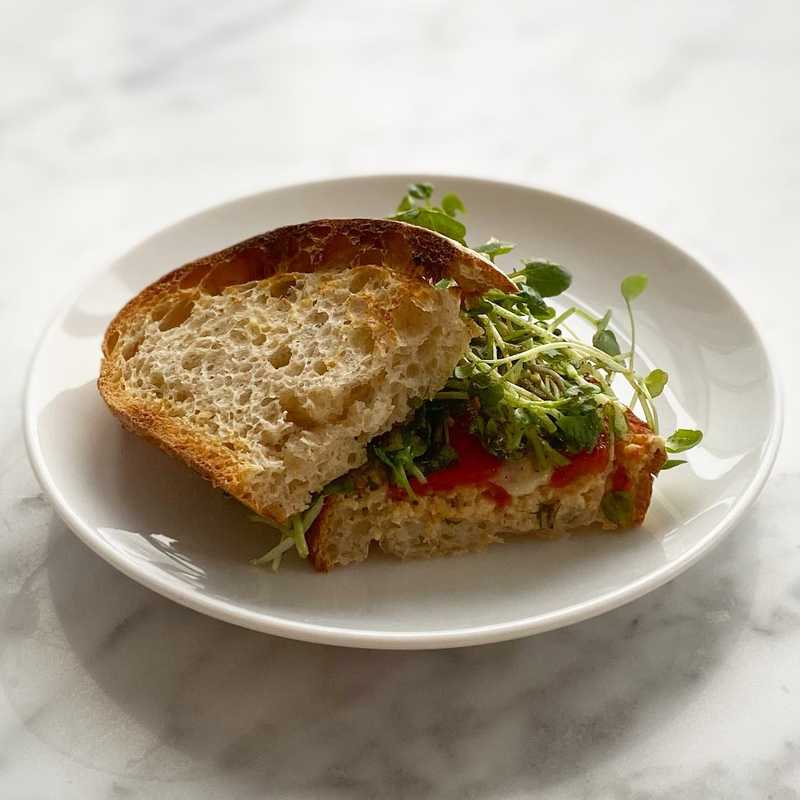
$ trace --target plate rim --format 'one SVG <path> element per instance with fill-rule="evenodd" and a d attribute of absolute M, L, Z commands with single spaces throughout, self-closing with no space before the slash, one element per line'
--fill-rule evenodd
<path fill-rule="evenodd" d="M 23 395 L 23 432 L 28 458 L 37 479 L 58 515 L 80 540 L 104 560 L 132 580 L 181 605 L 208 616 L 252 630 L 306 642 L 369 649 L 440 649 L 500 642 L 561 628 L 606 613 L 657 589 L 691 567 L 724 539 L 762 492 L 777 457 L 784 423 L 784 396 L 781 375 L 755 321 L 744 306 L 695 249 L 678 244 L 638 220 L 600 204 L 534 184 L 455 173 L 378 173 L 351 174 L 301 182 L 289 182 L 236 197 L 184 216 L 147 235 L 93 272 L 61 300 L 38 338 L 28 364 Z M 553 200 L 575 204 L 630 225 L 691 260 L 750 324 L 769 371 L 771 423 L 759 466 L 746 489 L 719 522 L 684 554 L 638 579 L 584 601 L 541 614 L 505 622 L 418 633 L 334 626 L 284 618 L 265 611 L 248 610 L 226 600 L 198 593 L 196 589 L 171 582 L 166 576 L 137 569 L 136 564 L 102 537 L 73 510 L 51 476 L 39 440 L 34 409 L 37 369 L 52 336 L 76 302 L 98 276 L 106 274 L 111 267 L 136 249 L 199 216 L 289 189 L 312 191 L 328 184 L 383 180 L 438 182 L 457 179 L 504 189 L 532 191 Z"/>

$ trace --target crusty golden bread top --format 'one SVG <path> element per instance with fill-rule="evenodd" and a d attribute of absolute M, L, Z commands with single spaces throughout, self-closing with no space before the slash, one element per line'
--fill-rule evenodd
<path fill-rule="evenodd" d="M 225 287 L 265 279 L 280 273 L 300 273 L 344 269 L 364 265 L 378 265 L 431 282 L 451 277 L 465 294 L 482 293 L 492 288 L 515 293 L 518 289 L 509 278 L 486 259 L 440 234 L 399 221 L 355 218 L 351 219 L 323 219 L 283 227 L 253 237 L 185 265 L 169 273 L 144 290 L 120 311 L 107 330 L 103 344 L 103 353 L 107 356 L 114 347 L 131 309 L 152 301 L 154 295 L 197 289 L 208 294 L 219 294 Z"/>

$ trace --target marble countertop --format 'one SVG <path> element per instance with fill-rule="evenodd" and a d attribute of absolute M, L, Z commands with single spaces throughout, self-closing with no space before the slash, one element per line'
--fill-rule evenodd
<path fill-rule="evenodd" d="M 61 298 L 121 251 L 172 220 L 238 195 L 297 180 L 368 171 L 460 172 L 545 185 L 611 206 L 703 254 L 748 307 L 781 364 L 796 361 L 798 277 L 800 14 L 792 1 L 763 3 L 408 2 L 397 3 L 171 0 L 158 4 L 30 0 L 7 7 L 0 36 L 0 182 L 2 186 L 0 330 L 3 373 L 0 398 L 0 793 L 3 800 L 96 800 L 118 798 L 580 798 L 626 800 L 657 798 L 800 798 L 800 475 L 793 454 L 800 441 L 798 422 L 790 416 L 773 478 L 759 502 L 719 549 L 672 583 L 613 613 L 570 628 L 515 642 L 447 652 L 369 652 L 308 645 L 237 629 L 172 604 L 118 574 L 72 536 L 45 501 L 26 460 L 20 427 L 24 373 L 38 333 Z M 789 411 L 800 380 L 788 368 L 784 377 Z"/>

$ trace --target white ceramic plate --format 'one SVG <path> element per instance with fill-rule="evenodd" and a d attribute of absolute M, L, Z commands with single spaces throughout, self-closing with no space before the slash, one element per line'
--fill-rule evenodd
<path fill-rule="evenodd" d="M 622 535 L 580 535 L 557 542 L 522 540 L 495 546 L 483 554 L 405 563 L 376 555 L 363 565 L 320 575 L 298 559 L 286 558 L 278 574 L 248 564 L 272 544 L 263 527 L 248 522 L 240 506 L 152 446 L 123 431 L 100 400 L 95 388 L 101 335 L 116 310 L 141 288 L 180 264 L 257 233 L 289 223 L 330 216 L 382 216 L 393 209 L 408 182 L 421 176 L 385 176 L 337 180 L 277 189 L 214 208 L 163 230 L 119 259 L 93 281 L 46 331 L 32 365 L 25 403 L 26 438 L 33 467 L 57 511 L 84 542 L 125 574 L 169 598 L 211 616 L 261 631 L 311 641 L 372 648 L 435 648 L 499 641 L 563 626 L 604 612 L 648 592 L 683 571 L 720 540 L 755 499 L 774 460 L 781 429 L 781 402 L 765 347 L 746 314 L 721 283 L 691 256 L 637 225 L 598 208 L 559 195 L 520 186 L 463 178 L 429 176 L 439 188 L 459 193 L 467 206 L 469 238 L 476 243 L 493 234 L 519 243 L 514 255 L 544 256 L 567 265 L 574 275 L 571 297 L 593 309 L 613 308 L 622 321 L 618 285 L 627 273 L 648 272 L 651 287 L 636 303 L 642 368 L 655 364 L 670 372 L 669 390 L 659 401 L 663 431 L 679 426 L 705 430 L 703 445 L 689 453 L 690 465 L 661 474 L 645 527 Z"/>

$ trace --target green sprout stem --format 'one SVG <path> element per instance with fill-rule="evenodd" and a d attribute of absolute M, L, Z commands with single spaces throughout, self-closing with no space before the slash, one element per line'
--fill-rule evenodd
<path fill-rule="evenodd" d="M 579 316 L 594 326 L 598 325 L 599 319 L 578 306 L 571 306 L 565 310 L 551 321 L 547 328 L 547 332 L 551 334 L 557 329 L 570 317 L 575 315 Z"/>
<path fill-rule="evenodd" d="M 630 300 L 625 297 L 625 301 L 628 313 L 631 335 L 631 344 L 629 360 L 629 368 L 632 372 L 634 368 L 635 348 L 635 324 L 634 317 Z"/>
<path fill-rule="evenodd" d="M 283 524 L 255 515 L 251 515 L 251 520 L 272 527 L 282 535 L 280 541 L 264 555 L 250 562 L 255 566 L 263 566 L 271 563 L 273 570 L 277 570 L 283 554 L 294 547 L 301 558 L 307 558 L 309 553 L 306 535 L 323 508 L 325 498 L 323 493 L 316 497 L 305 511 L 294 514 Z"/>
<path fill-rule="evenodd" d="M 277 569 L 276 563 L 279 565 L 282 554 L 296 545 L 291 535 L 281 539 L 278 544 L 262 556 L 252 561 L 251 564 L 255 566 L 262 566 L 273 562 L 273 569 Z"/>
<path fill-rule="evenodd" d="M 308 554 L 308 550 L 304 534 L 302 519 L 298 516 L 294 516 L 291 523 L 290 536 L 293 541 L 299 555 L 305 558 Z"/>

